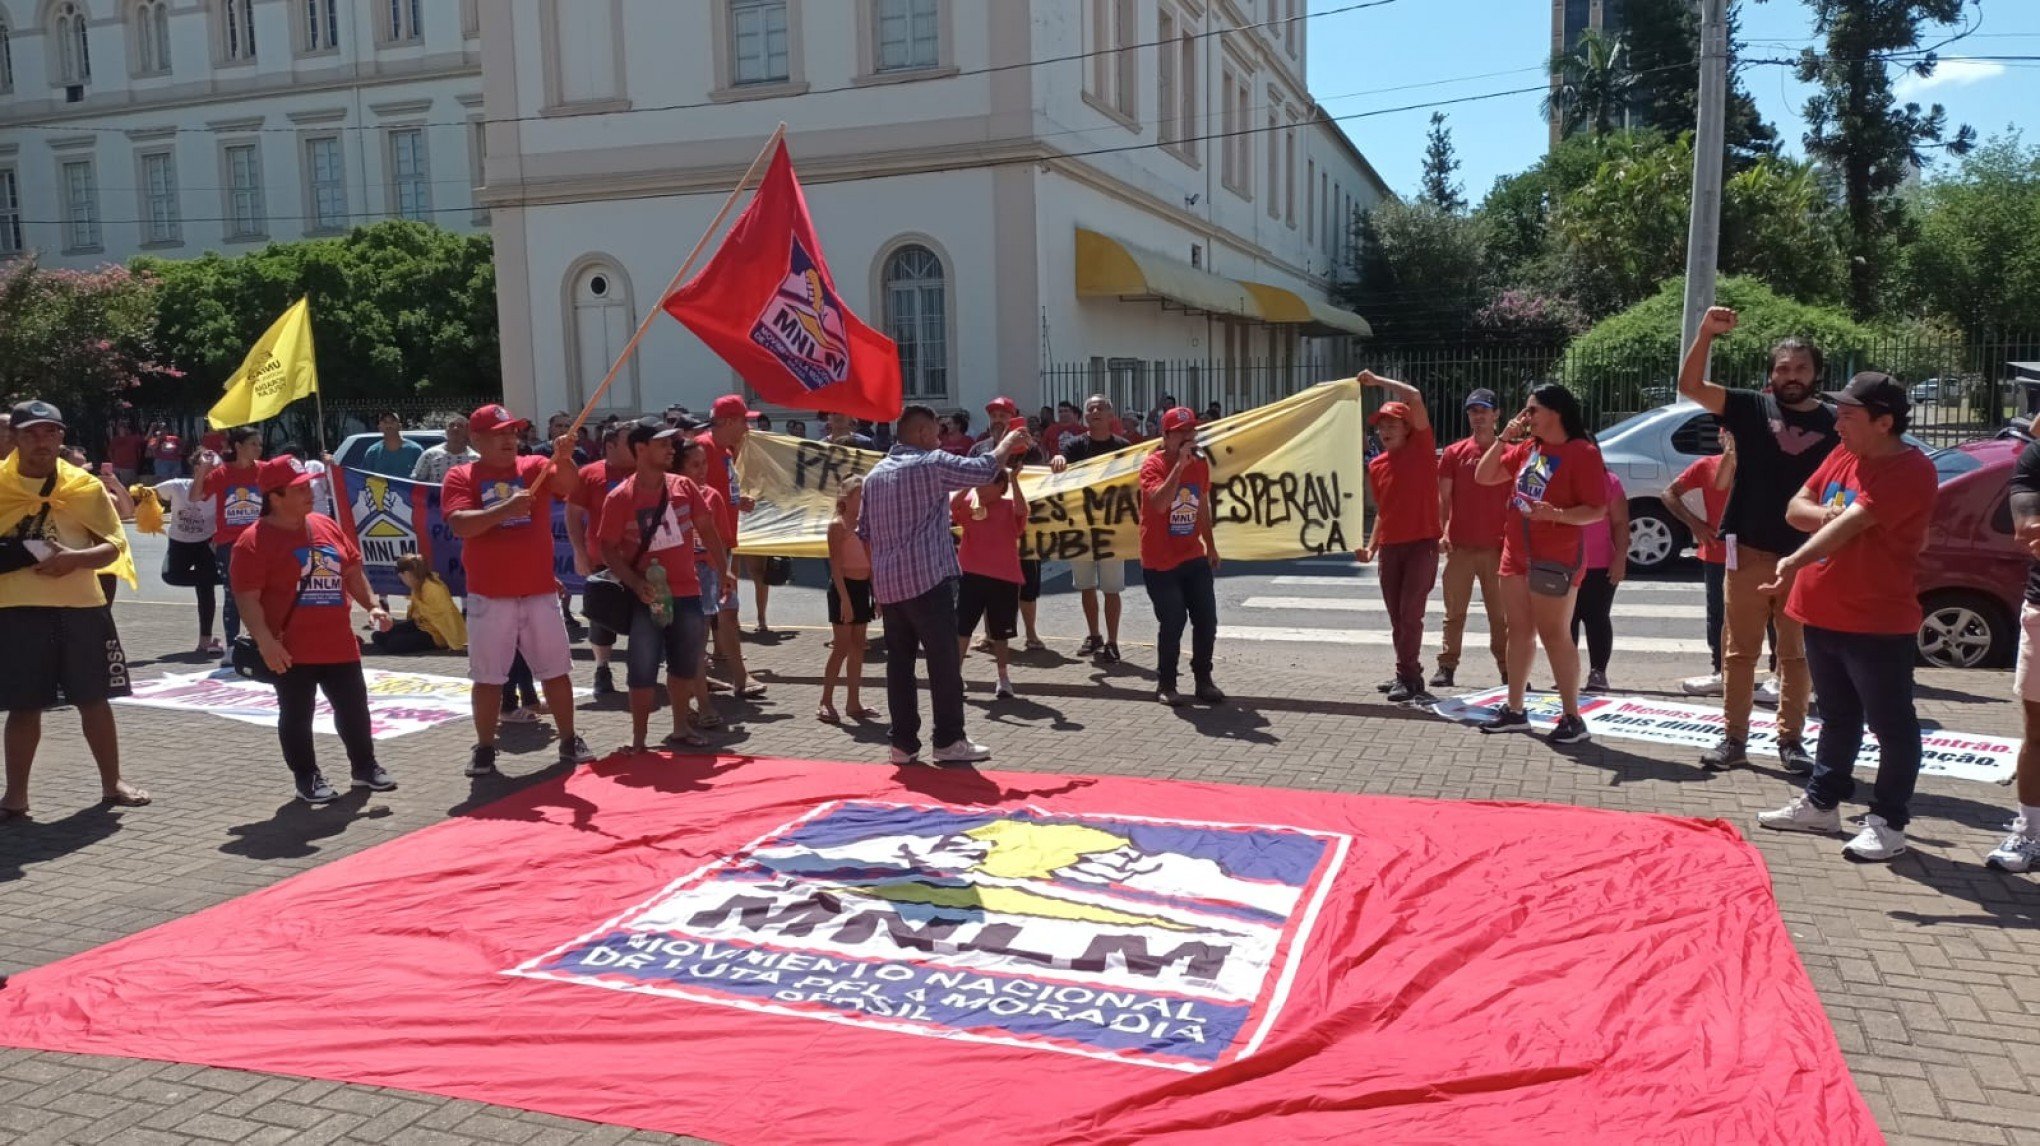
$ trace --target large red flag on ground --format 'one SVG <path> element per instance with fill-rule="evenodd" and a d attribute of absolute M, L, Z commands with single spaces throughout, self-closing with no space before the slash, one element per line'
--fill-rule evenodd
<path fill-rule="evenodd" d="M 904 404 L 896 343 L 864 324 L 839 298 L 783 140 L 755 197 L 706 267 L 664 301 L 664 308 L 728 362 L 766 402 L 798 409 L 835 412 L 877 421 L 896 420 Z"/>
<path fill-rule="evenodd" d="M 1727 824 L 1563 807 L 1425 801 L 1122 778 L 960 772 L 734 757 L 615 757 L 174 923 L 15 977 L 0 994 L 0 1045 L 183 1061 L 424 1091 L 736 1143 L 1257 1143 L 1876 1143 L 1882 1141 L 1780 918 L 1761 859 Z"/>

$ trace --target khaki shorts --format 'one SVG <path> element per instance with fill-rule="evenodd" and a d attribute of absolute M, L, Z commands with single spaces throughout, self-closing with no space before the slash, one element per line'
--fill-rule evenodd
<path fill-rule="evenodd" d="M 570 675 L 572 668 L 570 644 L 556 593 L 514 598 L 493 598 L 470 594 L 467 598 L 469 635 L 470 679 L 478 685 L 505 685 L 518 652 L 522 653 L 535 681 L 542 682 Z"/>
<path fill-rule="evenodd" d="M 2040 703 L 2040 667 L 2035 664 L 2036 657 L 2040 657 L 2040 607 L 2025 602 L 2022 607 L 2020 621 L 2021 633 L 2016 662 L 2014 682 L 2015 693 L 2024 701 Z"/>
<path fill-rule="evenodd" d="M 1080 558 L 1071 560 L 1072 586 L 1079 591 L 1101 590 L 1106 593 L 1115 595 L 1124 593 L 1127 577 L 1125 559 L 1110 559 Z"/>

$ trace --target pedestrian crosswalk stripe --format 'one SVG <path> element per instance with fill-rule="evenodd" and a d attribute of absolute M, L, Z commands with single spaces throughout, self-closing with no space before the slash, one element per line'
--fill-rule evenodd
<path fill-rule="evenodd" d="M 1393 642 L 1392 634 L 1385 630 L 1344 630 L 1290 627 L 1238 626 L 1221 623 L 1219 640 L 1234 640 L 1372 646 L 1390 646 Z M 1665 638 L 1626 637 L 1617 635 L 1613 651 L 1637 653 L 1705 654 L 1709 651 L 1706 641 Z M 1465 635 L 1468 648 L 1485 647 L 1487 633 L 1469 628 Z"/>
<path fill-rule="evenodd" d="M 1347 576 L 1307 576 L 1283 575 L 1270 578 L 1269 583 L 1275 586 L 1299 588 L 1353 588 L 1359 586 L 1378 586 L 1378 578 L 1370 574 Z M 1636 593 L 1666 593 L 1698 596 L 1704 594 L 1704 586 L 1697 582 L 1651 582 L 1626 580 L 1617 588 L 1618 595 Z"/>
<path fill-rule="evenodd" d="M 1385 602 L 1377 595 L 1364 595 L 1353 597 L 1250 597 L 1242 606 L 1249 609 L 1348 612 L 1379 614 L 1386 610 Z M 1615 604 L 1610 612 L 1613 617 L 1640 620 L 1705 620 L 1706 612 L 1705 605 L 1663 605 L 1653 604 Z M 1427 601 L 1427 613 L 1442 615 L 1442 606 L 1436 599 Z"/>

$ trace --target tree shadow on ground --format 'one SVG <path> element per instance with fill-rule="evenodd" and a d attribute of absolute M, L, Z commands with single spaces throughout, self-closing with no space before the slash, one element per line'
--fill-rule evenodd
<path fill-rule="evenodd" d="M 279 860 L 305 858 L 320 852 L 317 841 L 342 835 L 356 820 L 387 818 L 395 813 L 386 803 L 369 807 L 373 794 L 364 789 L 351 789 L 331 803 L 314 806 L 294 798 L 279 806 L 269 819 L 230 827 L 227 834 L 233 838 L 218 848 L 219 852 L 261 860 Z"/>
<path fill-rule="evenodd" d="M 22 878 L 28 866 L 57 860 L 111 837 L 122 829 L 122 816 L 130 811 L 104 802 L 80 809 L 58 819 L 46 821 L 33 818 L 15 819 L 0 825 L 0 884 Z"/>
<path fill-rule="evenodd" d="M 904 787 L 919 794 L 950 803 L 988 805 L 1068 794 L 1091 786 L 1096 781 L 1086 778 L 1064 778 L 1058 783 L 1037 788 L 1005 788 L 970 765 L 932 767 L 921 765 L 895 766 L 895 779 Z"/>

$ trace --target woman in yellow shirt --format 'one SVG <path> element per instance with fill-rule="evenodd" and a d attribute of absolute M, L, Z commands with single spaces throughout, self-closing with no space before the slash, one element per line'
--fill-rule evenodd
<path fill-rule="evenodd" d="M 450 590 L 425 559 L 415 553 L 406 553 L 396 561 L 396 570 L 409 590 L 410 604 L 405 620 L 392 626 L 390 630 L 373 634 L 372 639 L 378 650 L 390 654 L 407 654 L 441 650 L 457 652 L 465 649 L 467 642 L 466 620 L 454 603 Z"/>

